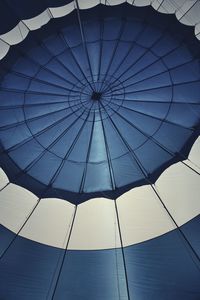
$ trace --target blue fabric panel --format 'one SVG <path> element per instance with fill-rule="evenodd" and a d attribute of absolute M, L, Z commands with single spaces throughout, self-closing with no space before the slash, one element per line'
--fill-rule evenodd
<path fill-rule="evenodd" d="M 33 135 L 39 135 L 39 133 L 41 133 L 45 132 L 46 129 L 51 129 L 51 128 L 59 123 L 59 125 L 62 121 L 62 124 L 64 120 L 67 119 L 67 116 L 71 117 L 71 112 L 68 111 L 70 110 L 66 110 L 60 109 L 62 110 L 55 110 L 51 113 L 52 112 L 49 113 L 41 114 L 41 118 L 40 116 L 38 116 L 35 118 L 27 118 L 27 122 L 29 129 Z M 26 116 L 29 117 L 29 116 L 30 115 Z M 68 123 L 69 125 L 69 120 Z"/>
<path fill-rule="evenodd" d="M 158 129 L 162 122 L 162 120 L 146 115 L 147 114 L 142 115 L 136 111 L 135 111 L 131 109 L 124 109 L 123 107 L 117 112 L 119 113 L 115 115 L 114 114 L 112 118 L 115 123 L 116 123 L 118 128 L 123 132 L 123 136 L 127 138 L 127 141 L 131 143 L 133 149 L 142 144 L 146 139 L 141 133 L 141 131 L 145 132 L 147 136 L 151 135 Z"/>
<path fill-rule="evenodd" d="M 123 28 L 122 35 L 122 40 L 127 41 L 131 41 L 133 39 L 137 41 L 138 38 L 145 28 L 145 24 L 140 22 L 140 16 L 137 21 L 137 17 L 135 17 L 134 27 L 132 27 L 132 20 L 130 19 L 126 20 L 128 21 L 122 24 Z M 143 16 L 145 19 L 145 11 L 143 11 L 144 15 Z M 137 46 L 137 45 L 138 44 L 134 45 Z"/>
<path fill-rule="evenodd" d="M 18 75 L 33 76 L 37 73 L 39 69 L 39 65 L 33 60 L 26 55 L 25 56 L 20 58 L 13 66 L 13 71 L 18 73 Z"/>
<path fill-rule="evenodd" d="M 198 216 L 191 221 L 193 222 L 188 222 L 187 224 L 182 227 L 182 229 L 184 233 L 189 240 L 193 248 L 199 257 L 200 255 L 200 240 L 199 235 L 200 221 L 200 217 Z"/>
<path fill-rule="evenodd" d="M 188 109 L 188 104 L 183 105 L 179 106 L 181 105 L 177 103 L 172 103 L 171 106 L 171 108 L 167 116 L 166 120 L 177 124 L 177 127 L 179 123 L 181 127 L 182 126 L 185 126 L 189 128 L 195 126 L 199 122 L 200 106 L 198 105 L 190 105 L 190 109 Z"/>
<path fill-rule="evenodd" d="M 116 46 L 117 42 L 115 41 L 103 41 L 102 44 L 102 59 L 100 69 L 101 74 L 106 74 L 109 67 L 109 65 L 112 60 L 112 55 Z"/>
<path fill-rule="evenodd" d="M 85 167 L 85 164 L 83 163 L 75 163 L 72 161 L 65 161 L 63 166 L 55 180 L 55 182 L 53 186 L 59 189 L 66 190 L 70 189 L 71 191 L 75 192 L 80 191 L 81 184 L 80 186 L 80 184 L 82 180 Z M 74 201 L 77 202 L 79 201 L 77 196 L 75 193 L 74 197 Z M 65 198 L 66 199 L 68 199 L 68 195 L 66 193 Z"/>
<path fill-rule="evenodd" d="M 113 160 L 113 166 L 115 182 L 117 187 L 121 187 L 127 183 L 131 183 L 133 181 L 137 181 L 144 180 L 144 175 L 140 169 L 135 159 L 135 157 L 133 153 L 129 153 L 120 157 L 117 160 Z"/>
<path fill-rule="evenodd" d="M 19 143 L 23 143 L 25 139 L 26 140 L 29 141 L 30 137 L 32 140 L 32 136 L 29 130 L 24 122 L 22 124 L 17 126 L 17 129 L 16 131 L 15 129 L 16 127 L 11 125 L 12 126 L 7 125 L 7 127 L 1 134 L 1 143 L 4 145 L 5 149 L 9 149 L 8 150 L 12 147 L 14 147 L 18 145 Z"/>
<path fill-rule="evenodd" d="M 53 146 L 51 147 L 51 151 L 55 153 L 59 156 L 65 158 L 66 154 L 67 155 L 67 159 L 70 152 L 71 152 L 73 148 L 74 140 L 71 139 L 70 141 L 69 137 L 70 135 L 75 137 L 76 138 L 78 136 L 81 129 L 83 125 L 83 120 L 77 118 L 79 117 L 75 116 L 75 119 L 74 119 L 71 127 L 70 128 L 71 123 L 69 126 L 68 122 L 64 122 L 64 124 L 67 123 L 68 127 L 67 125 L 65 129 L 63 132 L 63 127 L 60 128 L 57 126 L 60 132 L 60 134 L 57 138 L 56 140 L 54 137 L 54 141 L 52 138 L 52 142 L 55 142 Z M 79 161 L 79 159 L 77 156 L 77 160 Z M 61 134 L 61 138 L 60 136 Z"/>
<path fill-rule="evenodd" d="M 23 91 L 27 89 L 29 85 L 30 81 L 28 78 L 21 77 L 15 74 L 14 74 L 11 73 L 4 77 L 3 83 L 2 81 L 1 84 L 1 88 L 12 89 L 17 89 Z"/>
<path fill-rule="evenodd" d="M 55 295 L 56 300 L 72 299 L 73 300 L 99 300 L 103 299 L 108 300 L 115 300 L 119 298 L 123 300 L 127 300 L 127 294 L 125 277 L 121 249 L 117 249 L 115 250 L 82 251 L 68 251 L 66 257 L 66 258 Z"/>
<path fill-rule="evenodd" d="M 97 76 L 98 72 L 99 72 L 100 64 L 100 60 L 99 58 L 101 54 L 101 47 L 99 43 L 100 42 L 98 42 L 94 43 L 88 44 L 87 48 L 88 54 L 90 58 L 90 62 L 91 68 L 93 71 L 93 76 Z"/>
<path fill-rule="evenodd" d="M 146 26 L 143 31 L 138 38 L 137 41 L 139 44 L 145 47 L 150 48 L 162 37 L 162 34 L 160 30 L 156 27 L 151 26 L 151 27 Z"/>
<path fill-rule="evenodd" d="M 80 133 L 77 142 L 74 146 L 72 150 L 69 155 L 69 160 L 83 162 L 85 162 L 87 158 L 89 145 L 90 141 L 91 134 L 93 126 L 93 123 L 91 122 L 85 122 L 83 127 L 81 127 Z M 81 148 L 81 152 L 80 150 Z"/>
<path fill-rule="evenodd" d="M 170 35 L 170 34 L 166 32 L 166 34 L 161 37 L 158 41 L 152 48 L 153 53 L 155 53 L 157 55 L 162 57 L 175 50 L 180 44 L 179 40 L 177 40 Z"/>
<path fill-rule="evenodd" d="M 12 159 L 16 162 L 18 166 L 24 170 L 25 170 L 27 166 L 33 162 L 35 160 L 40 157 L 41 153 L 45 152 L 44 151 L 44 148 L 40 145 L 39 145 L 35 139 L 31 139 L 31 140 L 26 142 L 25 144 L 23 140 L 18 146 L 11 148 L 9 154 Z M 28 153 L 31 153 L 31 155 L 28 155 Z"/>
<path fill-rule="evenodd" d="M 184 146 L 186 142 L 185 141 L 189 140 L 190 136 L 192 130 L 190 129 L 180 127 L 169 123 L 164 123 L 163 121 L 162 125 L 159 130 L 155 133 L 154 138 L 159 141 L 160 145 L 164 145 L 169 149 L 174 152 L 181 152 L 181 150 Z M 176 128 L 176 132 L 175 130 Z"/>
<path fill-rule="evenodd" d="M 37 103 L 32 103 L 33 105 L 30 105 L 26 107 L 24 111 L 25 111 L 26 119 L 31 119 L 36 117 L 43 116 L 47 114 L 51 115 L 51 113 L 58 112 L 65 110 L 70 106 L 66 104 L 66 102 L 61 101 L 57 103 L 53 103 L 45 101 L 47 102 L 45 103 L 40 103 L 40 105 L 34 105 Z M 44 97 L 43 95 L 42 97 Z"/>
<path fill-rule="evenodd" d="M 52 59 L 48 64 L 48 69 L 52 72 L 54 72 L 56 69 L 56 73 L 63 78 L 67 79 L 66 86 L 67 89 L 69 85 L 71 90 L 72 89 L 74 84 L 73 83 L 74 80 L 79 81 L 78 79 L 82 80 L 81 79 L 83 76 L 77 65 L 73 60 L 70 52 L 69 51 L 65 51 L 65 52 L 58 55 L 57 58 L 58 59 Z M 67 66 L 66 64 L 65 60 L 66 62 L 67 60 Z M 72 74 L 72 70 L 74 71 Z"/>
<path fill-rule="evenodd" d="M 154 102 L 171 102 L 172 96 L 172 88 L 171 86 L 167 86 L 169 87 L 155 88 L 150 90 L 138 91 L 131 92 L 131 90 L 127 92 L 126 100 L 130 100 L 134 99 L 136 102 L 137 100 L 146 102 L 147 101 L 151 103 Z"/>
<path fill-rule="evenodd" d="M 142 146 L 135 150 L 135 153 L 140 163 L 142 162 L 142 164 L 145 170 L 146 170 L 146 174 L 151 174 L 155 167 L 159 167 L 159 165 L 161 165 L 171 160 L 172 156 L 164 149 L 162 145 L 158 144 L 155 140 L 149 139 L 149 140 L 142 145 Z M 153 158 L 155 153 L 156 152 L 158 156 L 156 162 Z"/>
<path fill-rule="evenodd" d="M 169 68 L 173 68 L 182 64 L 184 64 L 189 61 L 191 61 L 192 57 L 190 51 L 188 51 L 188 49 L 181 45 L 182 46 L 180 46 L 172 51 L 168 54 L 163 57 L 163 61 L 166 65 Z"/>
<path fill-rule="evenodd" d="M 43 150 L 41 157 L 35 162 L 30 171 L 29 174 L 38 180 L 42 183 L 48 185 L 54 177 L 55 174 L 61 165 L 62 161 L 62 159 L 57 157 L 51 153 L 47 151 Z M 46 165 L 46 161 L 48 158 L 48 166 Z"/>
<path fill-rule="evenodd" d="M 56 268 L 59 257 L 59 255 L 64 251 L 62 250 L 47 246 L 19 237 L 15 241 L 10 247 L 0 261 L 0 299 L 11 300 L 17 299 L 24 300 L 30 299 L 33 300 L 41 300 L 46 299 L 51 281 L 54 275 L 54 272 Z M 5 228 L 0 227 L 1 236 Z M 10 233 L 7 229 L 5 235 L 10 235 Z"/>
<path fill-rule="evenodd" d="M 108 119 L 104 120 L 104 126 L 107 138 L 107 141 L 109 152 L 112 158 L 114 159 L 118 157 L 127 153 L 127 149 L 115 128 L 112 122 L 107 118 Z M 140 136 L 139 138 L 141 138 Z"/>
<path fill-rule="evenodd" d="M 174 94 L 174 98 L 175 98 L 177 102 L 186 102 L 185 97 L 187 97 L 189 103 L 194 103 L 198 104 L 200 99 L 200 87 L 199 82 L 190 82 L 186 84 L 180 84 L 174 87 L 174 91 L 173 89 Z"/>
<path fill-rule="evenodd" d="M 95 20 L 90 21 L 89 19 L 88 22 L 89 26 L 85 27 L 84 30 L 85 38 L 87 42 L 95 42 L 101 33 L 101 25 L 98 21 L 98 20 L 93 19 Z"/>
<path fill-rule="evenodd" d="M 8 246 L 15 236 L 15 234 L 11 231 L 4 227 L 5 226 L 0 225 L 0 256 L 2 255 L 5 250 Z"/>
<path fill-rule="evenodd" d="M 171 105 L 171 103 L 165 102 L 163 98 L 163 103 L 162 101 L 158 102 L 150 102 L 150 103 L 140 100 L 142 101 L 134 101 L 134 103 L 130 103 L 133 102 L 129 100 L 125 101 L 123 107 L 129 109 L 142 115 L 145 115 L 153 118 L 154 119 L 164 119 Z"/>
<path fill-rule="evenodd" d="M 59 32 L 57 37 L 53 36 L 51 36 L 47 37 L 44 41 L 44 46 L 48 49 L 48 53 L 49 52 L 56 56 L 62 54 L 66 49 L 66 43 L 64 39 L 62 38 L 62 34 L 63 33 Z"/>
<path fill-rule="evenodd" d="M 134 78 L 132 78 L 132 82 L 129 83 L 133 83 L 142 82 L 146 79 L 151 78 L 151 77 L 156 78 L 156 75 L 160 76 L 163 73 L 167 73 L 168 70 L 167 69 L 165 65 L 161 62 L 156 60 L 154 63 L 149 63 L 143 70 L 143 68 L 137 72 L 138 73 L 134 74 Z"/>
<path fill-rule="evenodd" d="M 171 71 L 171 74 L 173 82 L 176 84 L 193 81 L 197 81 L 200 79 L 199 70 L 199 60 L 195 60 L 195 61 L 188 63 L 187 63 L 176 68 Z"/>
<path fill-rule="evenodd" d="M 68 83 L 69 82 L 64 79 L 66 78 L 61 78 L 59 75 L 49 72 L 49 70 L 40 70 L 37 74 L 37 79 L 42 80 L 50 84 L 61 87 L 68 90 L 68 89 L 72 87 L 72 84 Z"/>
<path fill-rule="evenodd" d="M 0 117 L 2 126 L 10 125 L 11 124 L 15 124 L 20 122 L 23 121 L 24 117 L 23 112 L 20 108 L 16 108 L 14 109 L 2 109 L 0 112 Z"/>
<path fill-rule="evenodd" d="M 198 300 L 200 297 L 200 261 L 197 260 L 192 253 L 191 249 L 187 246 L 177 230 L 176 230 L 162 236 L 140 244 L 126 248 L 125 249 L 125 254 L 128 274 L 131 299 L 154 300 L 152 299 L 175 300 L 179 299 L 188 300 Z M 182 227 L 182 228 L 192 245 L 199 251 L 199 223 L 200 217 L 197 217 Z"/>
<path fill-rule="evenodd" d="M 95 192 L 96 190 L 100 190 L 98 191 L 102 192 L 102 196 L 104 196 L 103 191 L 112 190 L 111 176 L 111 172 L 109 167 L 109 163 L 106 161 L 107 162 L 97 163 L 99 164 L 92 163 L 88 163 L 87 172 L 85 180 L 84 192 L 87 193 Z"/>
<path fill-rule="evenodd" d="M 106 146 L 104 140 L 104 134 L 103 127 L 101 122 L 95 122 L 94 124 L 92 140 L 91 143 L 89 161 L 92 162 L 99 162 L 107 160 L 106 150 Z"/>
<path fill-rule="evenodd" d="M 9 97 L 9 102 L 8 104 L 7 95 L 7 91 L 1 90 L 0 97 L 1 108 L 3 108 L 5 106 L 13 106 L 11 107 L 18 105 L 22 105 L 24 100 L 22 95 L 19 91 L 19 93 L 14 91 L 12 93 L 10 90 Z"/>
<path fill-rule="evenodd" d="M 62 95 L 67 93 L 68 90 L 67 89 L 57 85 L 52 85 L 48 83 L 36 80 L 32 80 L 32 81 L 29 86 L 29 90 L 33 92 L 42 93 L 46 93 L 48 91 L 50 93 L 55 93 L 59 95 L 60 94 Z"/>
<path fill-rule="evenodd" d="M 129 58 L 128 57 L 129 61 L 127 61 L 128 65 L 128 68 L 125 68 L 124 72 L 123 69 L 125 66 L 123 62 L 123 64 L 115 75 L 119 80 L 121 77 L 122 82 L 125 80 L 127 87 L 135 85 L 134 82 L 134 76 L 138 74 L 138 73 L 142 71 L 150 65 L 154 64 L 157 60 L 156 56 L 154 55 L 149 51 L 147 52 L 144 47 L 141 49 L 143 50 L 138 52 L 139 48 L 136 47 L 132 53 L 132 54 Z M 133 83 L 130 77 L 133 76 Z M 134 91 L 136 90 L 138 89 L 134 89 Z M 162 79 L 161 82 L 159 83 L 162 83 Z M 150 77 L 151 79 L 150 75 L 148 78 Z M 138 54 L 138 58 L 137 56 Z"/>

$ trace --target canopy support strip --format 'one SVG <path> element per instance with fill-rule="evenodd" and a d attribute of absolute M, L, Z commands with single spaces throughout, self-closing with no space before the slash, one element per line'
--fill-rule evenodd
<path fill-rule="evenodd" d="M 123 243 L 122 236 L 121 227 L 120 225 L 119 214 L 117 206 L 117 201 L 115 198 L 114 202 L 115 204 L 115 208 L 117 220 L 118 227 L 120 240 L 122 255 L 124 268 L 126 284 L 128 300 L 132 299 L 130 297 L 129 287 L 128 278 L 128 276 L 126 264 L 126 260 L 125 256 Z"/>
<path fill-rule="evenodd" d="M 67 251 L 69 244 L 73 228 L 74 224 L 77 211 L 77 206 L 76 204 L 75 208 L 72 221 L 71 224 L 69 233 L 65 249 L 64 254 L 62 258 L 62 259 L 58 275 L 56 281 L 55 285 L 51 299 L 53 300 L 55 296 L 59 281 L 61 275 L 65 260 L 67 252 Z"/>
<path fill-rule="evenodd" d="M 169 217 L 172 221 L 173 223 L 176 227 L 181 236 L 185 242 L 187 246 L 189 246 L 190 249 L 194 256 L 197 260 L 199 263 L 199 265 L 197 265 L 195 260 L 191 257 L 194 263 L 200 272 L 200 258 L 190 242 L 183 231 L 179 226 L 172 215 L 169 210 L 164 203 L 162 199 L 157 191 L 155 187 L 151 182 L 150 184 L 152 189 L 156 196 L 159 200 L 162 205 L 167 213 Z"/>
<path fill-rule="evenodd" d="M 79 3 L 78 5 L 78 0 L 75 0 L 75 4 L 77 9 L 77 13 L 79 25 L 81 35 L 82 43 L 83 41 L 83 46 L 88 62 L 89 69 L 90 71 L 91 77 L 93 80 L 93 75 L 90 61 L 87 47 L 86 42 L 83 26 L 81 19 L 80 12 Z M 94 91 L 94 86 L 93 89 Z"/>
<path fill-rule="evenodd" d="M 50 187 L 49 184 L 46 189 L 44 191 L 41 197 L 37 199 L 37 202 L 36 203 L 31 210 L 25 220 L 21 226 L 18 230 L 13 239 L 12 239 L 4 250 L 2 254 L 0 256 L 0 260 L 2 259 L 7 252 L 10 247 L 15 241 L 20 234 L 23 229 L 33 214 L 40 203 L 41 200 L 45 195 Z M 9 184 L 11 183 L 9 181 L 9 183 L 5 185 L 3 189 Z"/>
<path fill-rule="evenodd" d="M 13 239 L 12 239 L 4 250 L 2 254 L 0 256 L 0 260 L 2 259 L 7 252 L 8 250 L 12 245 L 15 241 L 19 235 L 20 233 L 23 229 L 38 206 L 41 200 L 41 198 L 38 198 L 38 199 L 36 203 L 26 218 L 24 222 L 15 235 Z"/>

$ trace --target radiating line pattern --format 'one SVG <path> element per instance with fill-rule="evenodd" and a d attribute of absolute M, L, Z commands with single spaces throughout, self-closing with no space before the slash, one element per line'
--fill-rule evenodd
<path fill-rule="evenodd" d="M 11 22 L 6 23 L 0 30 L 10 26 L 25 16 L 34 18 L 21 21 L 12 31 L 0 37 L 0 57 L 4 56 L 11 44 L 22 43 L 12 47 L 0 64 L 0 164 L 4 170 L 0 169 L 0 299 L 41 300 L 45 299 L 58 300 L 138 300 L 145 299 L 196 300 L 200 298 L 200 242 L 198 229 L 200 222 L 199 182 L 200 168 L 199 145 L 200 88 L 199 43 L 193 35 L 193 28 L 182 26 L 173 16 L 157 14 L 152 8 L 135 8 L 134 6 L 150 5 L 164 13 L 175 13 L 180 22 L 194 26 L 198 37 L 199 1 L 161 0 L 103 0 L 56 0 L 41 0 L 33 7 L 34 1 L 29 1 L 31 15 L 28 14 L 27 0 L 18 0 L 23 7 L 12 10 L 16 0 L 0 2 L 0 8 L 11 8 Z M 48 6 L 66 5 L 67 6 L 44 9 Z M 32 32 L 45 24 L 42 29 Z M 123 2 L 129 3 L 114 6 Z"/>
<path fill-rule="evenodd" d="M 131 187 L 154 182 L 163 170 L 172 163 L 186 158 L 191 147 L 199 132 L 200 75 L 199 64 L 199 44 L 191 35 L 189 28 L 181 27 L 173 17 L 169 20 L 169 16 L 162 16 L 147 8 L 141 14 L 141 10 L 125 4 L 111 9 L 104 7 L 91 9 L 89 13 L 81 11 L 80 18 L 82 29 L 82 34 L 77 19 L 72 16 L 48 25 L 40 31 L 30 34 L 22 44 L 14 48 L 1 64 L 1 105 L 0 109 L 1 117 L 0 131 L 1 143 L 1 164 L 12 181 L 27 187 L 39 196 L 48 188 L 47 196 L 67 197 L 73 203 L 79 203 L 96 195 L 115 198 Z M 123 17 L 120 15 L 123 8 Z"/>

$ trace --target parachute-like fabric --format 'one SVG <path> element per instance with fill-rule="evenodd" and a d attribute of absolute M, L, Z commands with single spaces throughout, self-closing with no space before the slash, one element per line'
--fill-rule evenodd
<path fill-rule="evenodd" d="M 0 160 L 1 168 L 0 227 L 0 299 L 31 299 L 110 300 L 171 299 L 196 300 L 200 298 L 200 246 L 199 231 L 200 225 L 199 182 L 200 160 L 199 150 L 200 82 L 198 27 L 198 1 L 194 1 L 193 5 L 176 1 L 150 2 L 153 7 L 135 7 L 139 2 L 121 4 L 114 1 L 110 3 L 94 1 L 58 1 L 48 0 L 35 5 L 31 0 L 29 10 L 25 2 L 21 0 L 21 9 L 15 9 L 15 2 L 2 1 L 2 11 L 8 14 L 8 7 L 12 8 L 9 21 L 2 29 L 0 40 L 2 44 L 0 67 Z M 182 25 L 177 19 L 188 25 L 195 25 L 195 37 L 194 28 Z M 162 12 L 176 13 L 176 15 L 160 14 L 155 9 Z M 13 37 L 19 29 L 20 37 Z M 151 4 L 143 1 L 139 5 Z"/>
<path fill-rule="evenodd" d="M 80 31 L 75 10 L 70 16 L 49 24 L 42 30 L 32 33 L 18 46 L 13 47 L 1 65 L 1 149 L 3 153 L 1 157 L 1 164 L 12 181 L 29 189 L 40 197 L 54 197 L 65 198 L 76 204 L 96 196 L 106 196 L 113 199 L 134 186 L 153 183 L 164 169 L 172 163 L 187 157 L 190 148 L 199 133 L 199 87 L 200 73 L 198 63 L 199 43 L 187 27 L 183 27 L 172 17 L 159 15 L 151 9 L 130 9 L 128 4 L 111 8 L 103 6 L 94 8 L 81 14 L 84 32 Z"/>

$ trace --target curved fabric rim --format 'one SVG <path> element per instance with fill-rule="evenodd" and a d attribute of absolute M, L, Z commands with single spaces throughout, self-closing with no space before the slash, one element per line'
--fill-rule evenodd
<path fill-rule="evenodd" d="M 68 0 L 47 0 L 35 1 L 17 0 L 11 1 L 1 1 L 0 6 L 1 26 L 0 33 L 2 34 L 7 32 L 11 30 L 15 27 L 19 26 L 20 21 L 34 18 L 41 14 L 45 12 L 47 13 L 50 7 L 53 8 L 57 8 L 62 7 L 68 3 L 72 1 Z M 49 13 L 49 18 L 51 17 L 50 14 L 50 10 Z"/>
<path fill-rule="evenodd" d="M 46 19 L 57 18 L 61 17 L 69 12 L 69 6 L 72 11 L 76 5 L 74 1 L 66 0 L 61 0 L 57 1 L 53 0 L 46 0 L 45 3 L 41 1 L 36 4 L 34 1 L 29 1 L 28 7 L 26 1 L 20 0 L 21 3 L 13 1 L 9 4 L 7 3 L 1 2 L 1 21 L 2 19 L 1 29 L 0 33 L 1 33 L 0 39 L 5 40 L 6 41 L 9 34 L 6 37 L 7 31 L 18 33 L 19 29 L 23 28 L 23 22 L 25 26 L 32 23 L 30 22 L 37 18 L 39 23 L 38 24 L 38 28 L 42 26 L 45 22 L 40 19 L 39 15 L 45 15 Z M 165 0 L 160 3 L 158 0 L 149 1 L 151 0 L 140 0 L 130 1 L 122 0 L 118 1 L 114 0 L 108 1 L 104 0 L 100 1 L 99 0 L 87 1 L 82 2 L 78 0 L 78 3 L 81 9 L 86 9 L 92 7 L 101 3 L 107 5 L 117 5 L 124 2 L 137 6 L 145 6 L 150 5 L 156 10 L 162 13 L 175 14 L 178 20 L 182 23 L 191 26 L 195 26 L 195 33 L 198 39 L 199 33 L 199 28 L 198 23 L 200 22 L 199 15 L 199 5 L 198 1 L 190 1 L 186 0 L 182 1 L 174 0 L 171 1 Z M 34 28 L 27 26 L 29 31 Z M 22 39 L 18 37 L 20 39 L 15 42 L 18 43 Z"/>
<path fill-rule="evenodd" d="M 193 130 L 189 138 L 187 138 L 185 143 L 182 148 L 178 152 L 180 153 L 173 152 L 173 155 L 171 159 L 167 158 L 166 162 L 159 166 L 148 175 L 150 176 L 143 179 L 137 180 L 133 183 L 117 186 L 117 188 L 110 191 L 105 188 L 103 191 L 99 191 L 79 193 L 79 199 L 75 199 L 76 197 L 76 192 L 70 191 L 65 192 L 62 188 L 58 189 L 55 186 L 53 189 L 49 186 L 45 194 L 46 197 L 52 197 L 67 198 L 73 203 L 77 204 L 87 200 L 91 198 L 98 197 L 102 197 L 102 196 L 115 199 L 122 194 L 131 188 L 145 184 L 147 184 L 150 182 L 154 183 L 163 170 L 171 164 L 176 162 L 182 159 L 187 156 L 192 145 L 195 140 L 199 134 L 199 130 L 198 125 L 194 125 L 193 124 L 194 128 L 188 128 Z M 2 152 L 1 160 L 2 166 L 8 175 L 10 180 L 25 187 L 30 189 L 40 197 L 44 196 L 45 185 L 41 182 L 37 181 L 37 178 L 34 178 L 22 172 L 21 176 L 17 176 L 20 170 L 14 162 L 9 156 L 7 156 L 6 152 L 2 148 Z M 195 56 L 198 51 L 199 47 L 199 43 L 191 36 L 188 40 L 189 47 L 194 55 Z M 137 15 L 142 14 L 140 15 L 144 16 L 144 11 L 146 14 L 150 14 L 150 22 L 154 22 L 152 9 L 149 8 L 143 9 L 137 11 Z M 113 7 L 107 7 L 105 10 L 102 5 L 103 13 L 109 14 L 114 12 Z M 190 29 L 185 27 L 180 29 L 181 33 L 183 29 L 184 34 L 190 36 Z M 74 17 L 75 12 L 69 15 L 67 19 L 70 25 Z M 121 14 L 122 7 L 119 6 L 115 7 L 115 14 Z M 169 20 L 169 16 L 165 16 L 157 15 L 157 18 L 165 20 L 165 22 Z M 84 11 L 84 14 L 82 11 L 82 17 L 87 18 L 91 12 Z M 11 66 L 12 64 L 12 54 L 14 59 L 13 51 L 15 51 L 14 47 L 7 58 L 11 58 Z M 93 8 L 94 16 L 99 13 L 99 8 Z M 46 28 L 41 29 L 41 34 L 45 37 Z M 29 39 L 32 39 L 30 34 L 29 37 L 24 43 L 28 43 Z M 51 27 L 56 25 L 52 23 L 48 25 L 50 29 Z M 179 30 L 180 25 L 176 22 L 177 30 Z M 57 20 L 58 24 L 63 22 L 63 20 Z M 123 9 L 128 8 L 128 6 L 124 4 Z M 171 15 L 171 20 L 170 24 L 173 23 L 173 18 Z M 2 76 L 6 75 L 2 69 Z M 10 67 L 7 64 L 6 69 Z M 4 65 L 6 61 L 3 60 Z M 21 45 L 23 46 L 23 42 Z"/>
<path fill-rule="evenodd" d="M 51 18 L 58 18 L 68 14 L 76 8 L 74 1 L 66 0 L 62 0 L 58 1 L 50 0 L 44 4 L 42 0 L 41 2 L 36 4 L 39 6 L 35 7 L 35 1 L 29 1 L 28 10 L 25 1 L 22 0 L 22 4 L 21 5 L 13 3 L 6 4 L 2 2 L 1 5 L 2 19 L 3 23 L 0 27 L 3 33 L 0 37 L 0 43 L 1 47 L 0 58 L 4 57 L 9 50 L 11 45 L 19 43 L 26 37 L 30 30 L 34 30 L 39 28 L 51 20 Z M 200 10 L 198 0 L 194 1 L 190 1 L 186 0 L 182 1 L 175 0 L 171 1 L 165 0 L 160 3 L 158 0 L 151 1 L 147 0 L 137 0 L 133 1 L 129 0 L 128 3 L 137 6 L 151 5 L 156 10 L 162 13 L 176 14 L 177 19 L 182 23 L 191 26 L 195 26 L 195 34 L 198 39 L 200 39 L 200 25 L 199 12 Z M 105 1 L 107 0 L 99 1 L 92 1 L 94 2 L 84 0 L 84 2 L 79 0 L 80 9 L 84 9 L 92 7 L 100 3 L 107 5 L 114 5 L 126 2 L 126 0 L 117 1 L 115 0 Z M 9 23 L 8 20 L 11 20 L 10 15 L 12 12 L 12 19 L 15 22 Z M 47 5 L 55 6 L 54 8 L 50 7 L 43 11 L 42 10 L 47 7 Z M 20 10 L 15 12 L 15 11 L 20 6 Z M 58 7 L 62 4 L 66 5 Z M 23 11 L 23 5 L 25 6 Z M 32 19 L 28 19 L 32 16 Z M 4 22 L 5 18 L 7 22 Z"/>
<path fill-rule="evenodd" d="M 3 172 L 1 176 L 2 187 L 0 208 L 0 223 L 15 233 L 32 240 L 55 247 L 65 248 L 66 242 L 73 217 L 75 206 L 68 202 L 58 199 L 42 199 L 37 206 L 38 200 L 36 196 L 20 187 L 10 183 Z M 143 242 L 154 238 L 176 229 L 175 224 L 150 186 L 144 186 L 132 189 L 120 197 L 116 201 L 118 209 L 123 244 L 125 247 Z M 200 169 L 199 153 L 200 139 L 198 139 L 191 150 L 188 160 L 175 164 L 164 171 L 164 172 L 155 183 L 155 187 L 165 205 L 178 226 L 182 226 L 200 214 L 199 193 L 199 177 L 198 173 Z M 78 205 L 75 222 L 73 228 L 69 244 L 67 249 L 84 250 L 92 250 L 117 248 L 121 246 L 114 203 L 105 198 L 103 199 L 92 199 L 89 201 Z M 28 221 L 24 227 L 21 227 L 28 217 Z"/>

